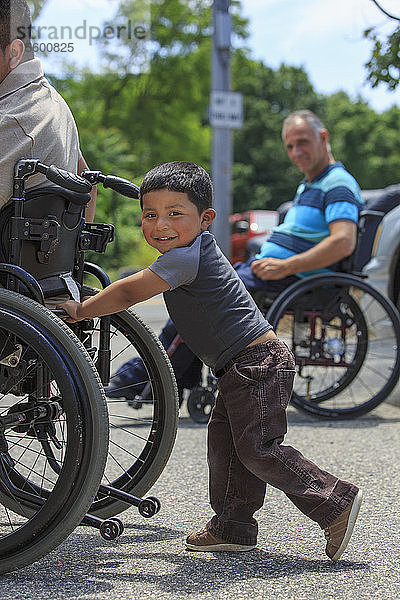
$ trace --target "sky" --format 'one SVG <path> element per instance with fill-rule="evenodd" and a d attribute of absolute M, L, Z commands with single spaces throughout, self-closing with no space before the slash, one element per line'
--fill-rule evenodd
<path fill-rule="evenodd" d="M 370 57 L 371 43 L 363 38 L 363 31 L 370 26 L 378 26 L 380 32 L 391 32 L 395 24 L 381 13 L 371 0 L 241 0 L 242 15 L 249 19 L 250 36 L 244 44 L 250 49 L 253 58 L 262 60 L 266 65 L 276 68 L 283 62 L 289 65 L 303 66 L 317 92 L 328 94 L 344 89 L 354 100 L 359 95 L 377 111 L 384 111 L 394 104 L 400 107 L 400 89 L 392 93 L 382 85 L 373 90 L 366 82 L 366 71 L 364 65 Z M 62 53 L 53 49 L 43 61 L 45 69 L 49 72 L 61 72 L 61 58 L 73 59 L 79 66 L 88 65 L 96 71 L 99 64 L 95 41 L 90 39 L 90 27 L 94 38 L 98 33 L 96 27 L 102 28 L 112 18 L 118 5 L 118 0 L 49 0 L 36 24 L 50 28 L 70 25 L 73 33 L 71 40 L 75 49 L 70 53 Z M 380 4 L 390 13 L 400 17 L 400 0 L 380 0 Z M 38 42 L 51 42 L 44 29 Z"/>

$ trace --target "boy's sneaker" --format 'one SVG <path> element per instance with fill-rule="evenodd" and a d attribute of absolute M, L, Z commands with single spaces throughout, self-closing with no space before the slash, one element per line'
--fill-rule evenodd
<path fill-rule="evenodd" d="M 354 527 L 360 508 L 362 500 L 362 492 L 359 490 L 353 501 L 333 523 L 325 529 L 325 536 L 327 540 L 326 553 L 331 560 L 335 562 L 341 557 L 347 546 L 353 531 Z"/>
<path fill-rule="evenodd" d="M 253 550 L 257 545 L 245 545 L 230 543 L 223 540 L 215 536 L 205 528 L 197 532 L 194 532 L 187 537 L 186 542 L 186 546 L 189 550 L 198 551 L 208 551 L 213 552 L 222 551 L 239 552 Z"/>

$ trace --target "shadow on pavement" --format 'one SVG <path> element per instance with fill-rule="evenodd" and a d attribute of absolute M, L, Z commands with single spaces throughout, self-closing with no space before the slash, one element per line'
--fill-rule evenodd
<path fill-rule="evenodd" d="M 135 585 L 143 591 L 152 592 L 152 598 L 163 592 L 178 598 L 188 594 L 193 596 L 225 589 L 231 585 L 249 580 L 269 580 L 295 577 L 302 574 L 336 574 L 363 570 L 368 572 L 370 567 L 367 563 L 342 560 L 335 564 L 326 559 L 306 559 L 286 554 L 268 552 L 256 549 L 250 552 L 238 554 L 226 553 L 197 553 L 182 549 L 182 532 L 175 529 L 144 524 L 128 526 L 122 536 L 116 542 L 106 542 L 95 534 L 82 537 L 74 534 L 56 550 L 36 564 L 18 572 L 0 577 L 0 596 L 2 600 L 16 600 L 27 596 L 18 596 L 17 589 L 29 590 L 29 598 L 94 598 L 101 593 L 111 593 L 123 586 L 129 596 Z M 174 546 L 174 541 L 179 537 L 179 547 Z"/>

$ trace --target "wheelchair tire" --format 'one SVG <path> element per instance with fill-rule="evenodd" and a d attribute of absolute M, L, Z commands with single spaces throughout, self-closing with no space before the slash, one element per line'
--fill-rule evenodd
<path fill-rule="evenodd" d="M 178 407 L 176 383 L 171 365 L 165 351 L 157 337 L 148 325 L 129 308 L 111 316 L 111 375 L 129 359 L 135 356 L 141 358 L 146 369 L 146 380 L 152 383 L 147 401 L 129 404 L 125 398 L 107 398 L 110 423 L 110 441 L 108 458 L 104 476 L 103 483 L 140 497 L 147 493 L 160 476 L 167 463 L 175 442 L 178 419 Z M 128 508 L 126 503 L 98 493 L 90 510 L 91 514 L 104 518 L 115 516 Z M 95 349 L 99 347 L 98 335 L 100 324 L 99 319 L 95 319 L 92 334 Z M 85 286 L 82 291 L 83 296 L 92 295 L 98 291 Z"/>
<path fill-rule="evenodd" d="M 388 397 L 398 381 L 400 373 L 400 322 L 397 310 L 382 294 L 363 280 L 353 275 L 333 273 L 329 275 L 316 275 L 295 283 L 286 290 L 275 300 L 268 313 L 267 317 L 280 339 L 284 340 L 294 352 L 297 372 L 291 403 L 298 408 L 315 416 L 336 419 L 346 419 L 360 416 L 372 410 Z M 295 344 L 295 329 L 299 311 L 308 327 L 307 334 L 302 342 Z"/>
<path fill-rule="evenodd" d="M 1 436 L 0 472 L 0 573 L 16 570 L 37 560 L 59 545 L 81 522 L 97 491 L 104 469 L 108 446 L 108 420 L 103 391 L 97 373 L 84 348 L 66 325 L 44 307 L 29 299 L 8 290 L 0 290 L 0 418 L 5 426 Z"/>

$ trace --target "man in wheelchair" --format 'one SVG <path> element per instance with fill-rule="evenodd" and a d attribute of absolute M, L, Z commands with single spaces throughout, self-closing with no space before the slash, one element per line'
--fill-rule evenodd
<path fill-rule="evenodd" d="M 35 58 L 30 37 L 31 31 L 31 16 L 26 0 L 6 0 L 0 4 L 0 131 L 2 142 L 2 151 L 0 157 L 0 262 L 17 263 L 16 257 L 9 255 L 10 222 L 14 212 L 14 205 L 10 198 L 17 195 L 14 188 L 15 166 L 20 159 L 37 159 L 48 165 L 53 165 L 74 173 L 79 173 L 88 167 L 79 148 L 78 131 L 72 114 L 66 103 L 44 76 L 39 58 Z M 30 228 L 23 248 L 22 265 L 42 281 L 46 298 L 57 297 L 61 295 L 77 297 L 76 286 L 73 280 L 74 258 L 70 248 L 76 246 L 76 239 L 81 228 L 84 214 L 86 222 L 93 223 L 96 201 L 96 186 L 89 188 L 88 194 L 77 194 L 61 188 L 50 182 L 43 173 L 37 172 L 26 180 L 26 191 L 24 201 L 24 216 L 34 219 L 44 218 L 44 206 L 48 216 L 43 222 L 49 233 L 36 221 Z M 49 257 L 57 247 L 60 260 L 49 262 Z M 37 253 L 35 241 L 42 238 L 41 249 Z M 53 236 L 52 231 L 61 224 L 58 234 Z M 0 279 L 4 285 L 4 276 Z M 51 305 L 51 299 L 46 304 Z M 47 236 L 47 243 L 43 238 Z"/>
<path fill-rule="evenodd" d="M 357 238 L 357 226 L 360 210 L 363 206 L 360 189 L 356 181 L 344 168 L 340 162 L 335 162 L 330 148 L 328 132 L 316 115 L 306 109 L 292 113 L 283 123 L 282 136 L 289 157 L 305 176 L 297 190 L 293 206 L 288 212 L 282 224 L 275 228 L 271 236 L 263 245 L 259 254 L 245 263 L 235 265 L 237 273 L 256 300 L 259 295 L 263 304 L 266 297 L 273 298 L 301 277 L 334 269 L 341 260 L 353 253 Z M 199 384 L 202 364 L 182 342 L 171 359 L 180 392 L 185 388 L 190 388 Z M 106 390 L 108 397 L 124 397 L 132 401 L 133 397 L 130 390 L 135 382 L 140 381 L 142 368 L 140 361 L 135 359 L 121 367 L 112 379 Z M 159 337 L 164 347 L 168 348 L 176 336 L 176 329 L 170 320 Z"/>
<path fill-rule="evenodd" d="M 77 128 L 72 114 L 64 100 L 49 83 L 43 74 L 40 60 L 35 58 L 30 38 L 31 30 L 31 19 L 26 0 L 2 0 L 0 7 L 0 131 L 2 143 L 2 149 L 0 157 L 0 207 L 6 204 L 13 193 L 14 165 L 22 158 L 35 158 L 48 165 L 54 164 L 61 168 L 76 173 L 88 167 L 80 151 Z M 36 190 L 44 185 L 49 186 L 48 182 L 42 174 L 38 173 L 27 184 L 28 190 Z M 96 187 L 94 187 L 85 214 L 86 221 L 93 222 L 96 200 Z"/>

